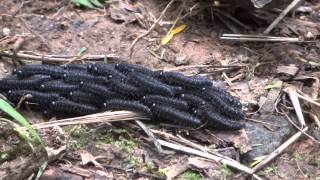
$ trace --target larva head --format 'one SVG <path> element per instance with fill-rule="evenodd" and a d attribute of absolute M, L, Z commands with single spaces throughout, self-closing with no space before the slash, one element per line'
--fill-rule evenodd
<path fill-rule="evenodd" d="M 185 94 L 180 94 L 180 97 L 183 98 L 185 97 Z"/>
<path fill-rule="evenodd" d="M 19 76 L 22 76 L 23 75 L 23 71 L 21 70 L 16 70 L 16 74 Z"/>
<path fill-rule="evenodd" d="M 73 96 L 73 92 L 71 90 L 69 93 L 69 96 Z"/>
<path fill-rule="evenodd" d="M 112 75 L 108 75 L 108 79 L 112 79 L 114 77 Z"/>
<path fill-rule="evenodd" d="M 65 72 L 63 75 L 63 78 L 67 78 L 67 74 Z"/>
<path fill-rule="evenodd" d="M 45 87 L 44 83 L 43 85 L 42 83 L 40 86 L 41 89 L 44 89 Z"/>
<path fill-rule="evenodd" d="M 53 101 L 52 100 L 51 105 L 55 106 L 57 104 L 55 103 L 57 102 Z"/>
<path fill-rule="evenodd" d="M 93 67 L 93 71 L 96 72 L 98 72 L 98 67 L 94 66 L 96 67 Z"/>
<path fill-rule="evenodd" d="M 88 72 L 92 72 L 93 68 L 93 64 L 88 64 L 87 69 Z"/>

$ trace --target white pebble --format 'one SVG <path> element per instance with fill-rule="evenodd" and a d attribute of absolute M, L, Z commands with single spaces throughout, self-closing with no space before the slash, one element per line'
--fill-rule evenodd
<path fill-rule="evenodd" d="M 8 28 L 6 27 L 5 26 L 2 30 L 3 35 L 5 36 L 9 36 L 11 32 L 12 31 Z"/>

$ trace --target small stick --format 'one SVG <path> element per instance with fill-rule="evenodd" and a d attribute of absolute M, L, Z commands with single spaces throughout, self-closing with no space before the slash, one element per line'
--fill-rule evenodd
<path fill-rule="evenodd" d="M 10 49 L 11 51 L 15 52 L 19 51 L 19 50 L 22 46 L 25 41 L 25 38 L 21 36 L 19 37 L 18 38 L 15 42 Z"/>
<path fill-rule="evenodd" d="M 17 57 L 22 59 L 38 61 L 51 62 L 68 62 L 74 58 L 79 56 L 66 56 L 60 55 L 62 56 L 57 55 L 53 55 L 37 54 L 34 55 L 30 54 L 25 53 L 27 52 L 22 52 L 14 53 L 10 51 L 0 51 L 0 56 L 11 57 Z M 78 59 L 79 60 L 99 61 L 102 61 L 106 58 L 115 59 L 119 59 L 119 56 L 117 56 L 113 54 L 108 54 L 110 55 L 87 55 L 82 58 Z"/>
<path fill-rule="evenodd" d="M 265 166 L 276 157 L 282 153 L 286 148 L 299 139 L 300 136 L 303 135 L 303 132 L 306 132 L 308 128 L 309 127 L 305 127 L 302 131 L 300 131 L 295 134 L 280 146 L 275 150 L 268 156 L 256 166 L 252 169 L 253 173 L 255 173 L 257 172 Z"/>
<path fill-rule="evenodd" d="M 241 164 L 236 161 L 232 161 L 228 159 L 222 158 L 218 156 L 204 152 L 194 149 L 181 145 L 172 143 L 162 140 L 158 140 L 161 145 L 169 148 L 184 152 L 186 153 L 195 155 L 209 159 L 225 164 L 229 166 L 237 169 L 241 171 L 245 172 L 249 174 L 253 174 L 253 170 Z"/>
<path fill-rule="evenodd" d="M 299 125 L 296 125 L 288 115 L 282 110 L 282 114 L 284 114 L 289 122 L 298 130 L 300 131 L 306 136 L 316 143 L 320 144 L 320 142 L 313 137 L 307 133 L 302 131 L 302 129 L 297 126 Z"/>
<path fill-rule="evenodd" d="M 157 138 L 154 135 L 149 128 L 144 125 L 145 124 L 138 120 L 134 121 L 137 123 L 135 124 L 138 124 L 143 130 L 152 140 L 157 150 L 160 154 L 163 154 L 163 150 L 160 143 L 159 143 Z"/>
<path fill-rule="evenodd" d="M 129 49 L 132 55 L 132 51 L 134 46 L 137 42 L 138 41 L 142 38 L 146 36 L 151 33 L 156 26 L 164 16 L 168 10 L 175 1 L 176 0 L 171 0 L 167 5 L 163 11 L 161 13 L 159 17 L 153 24 L 149 29 L 149 30 L 137 37 L 132 43 L 129 48 Z"/>
<path fill-rule="evenodd" d="M 306 101 L 308 101 L 308 102 L 320 107 L 320 103 L 319 103 L 308 97 L 298 94 L 297 95 L 298 97 Z"/>
<path fill-rule="evenodd" d="M 298 38 L 285 37 L 281 37 L 267 36 L 255 35 L 237 34 L 223 34 L 221 38 L 220 36 L 220 39 L 225 40 L 231 40 L 246 41 L 263 42 L 301 42 L 303 41 Z"/>
<path fill-rule="evenodd" d="M 306 125 L 302 111 L 299 101 L 297 92 L 296 91 L 294 88 L 295 87 L 288 87 L 283 90 L 288 94 L 291 101 L 295 110 L 296 114 L 301 126 L 301 128 L 305 127 Z"/>
<path fill-rule="evenodd" d="M 83 116 L 72 118 L 63 119 L 54 121 L 40 123 L 34 124 L 32 126 L 33 128 L 40 129 L 52 127 L 57 126 L 63 126 L 81 124 L 86 124 L 106 122 L 124 121 L 131 120 L 144 119 L 144 120 L 148 119 L 148 118 L 138 113 L 136 113 L 128 111 L 116 111 L 114 112 L 107 112 L 99 113 Z"/>
<path fill-rule="evenodd" d="M 198 144 L 192 142 L 184 138 L 179 135 L 178 136 L 178 137 L 168 133 L 159 131 L 157 130 L 151 129 L 152 132 L 161 136 L 166 139 L 174 141 L 178 143 L 183 143 L 184 145 L 188 145 L 193 148 L 197 149 L 203 152 L 209 153 L 223 158 L 228 159 L 231 161 L 236 161 L 226 156 L 219 153 L 219 151 L 223 151 L 229 148 L 217 149 L 212 149 L 214 150 L 208 149 L 208 148 Z"/>
<path fill-rule="evenodd" d="M 49 49 L 49 45 L 47 40 L 42 36 L 36 32 L 31 29 L 29 25 L 24 18 L 20 17 L 19 19 L 28 31 L 29 31 L 40 39 L 42 43 L 48 47 Z"/>
<path fill-rule="evenodd" d="M 287 6 L 286 9 L 284 9 L 281 13 L 269 26 L 263 33 L 265 34 L 269 34 L 274 27 L 290 12 L 297 4 L 301 2 L 301 0 L 293 0 L 292 3 Z"/>
<path fill-rule="evenodd" d="M 320 128 L 320 120 L 319 119 L 316 115 L 312 113 L 308 113 L 312 118 L 315 122 L 318 127 Z"/>

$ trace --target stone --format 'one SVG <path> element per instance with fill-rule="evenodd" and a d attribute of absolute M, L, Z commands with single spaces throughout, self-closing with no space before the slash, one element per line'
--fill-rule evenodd
<path fill-rule="evenodd" d="M 11 32 L 12 31 L 8 28 L 6 27 L 5 26 L 2 30 L 3 35 L 6 36 L 10 36 Z"/>
<path fill-rule="evenodd" d="M 177 66 L 186 65 L 190 64 L 189 63 L 189 59 L 186 54 L 178 53 L 175 58 L 174 64 Z"/>
<path fill-rule="evenodd" d="M 252 146 L 252 150 L 245 154 L 243 160 L 244 162 L 249 163 L 253 161 L 257 157 L 268 155 L 281 145 L 290 135 L 291 127 L 285 116 L 271 115 L 261 115 L 256 118 L 260 121 L 272 124 L 272 125 L 253 122 L 247 122 L 245 129 L 250 142 Z M 264 126 L 266 125 L 273 129 L 273 132 Z"/>

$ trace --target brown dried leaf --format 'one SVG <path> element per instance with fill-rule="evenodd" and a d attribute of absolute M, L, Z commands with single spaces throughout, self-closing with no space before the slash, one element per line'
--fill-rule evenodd
<path fill-rule="evenodd" d="M 135 9 L 136 8 L 131 5 L 123 2 L 119 2 L 117 3 L 113 3 L 109 10 L 110 10 L 110 16 L 113 20 L 117 22 L 121 22 L 130 23 L 136 20 L 136 17 L 134 13 Z"/>
<path fill-rule="evenodd" d="M 218 163 L 211 161 L 209 161 L 209 160 L 197 157 L 192 157 L 188 158 L 188 163 L 189 165 L 199 169 L 208 169 L 212 168 L 215 169 L 218 165 Z"/>
<path fill-rule="evenodd" d="M 95 160 L 99 157 L 95 157 L 90 153 L 88 152 L 83 150 L 80 154 L 82 162 L 82 165 L 88 165 L 86 164 L 91 163 L 95 166 L 101 169 L 103 169 L 103 166 Z M 101 158 L 100 156 L 99 158 Z"/>

